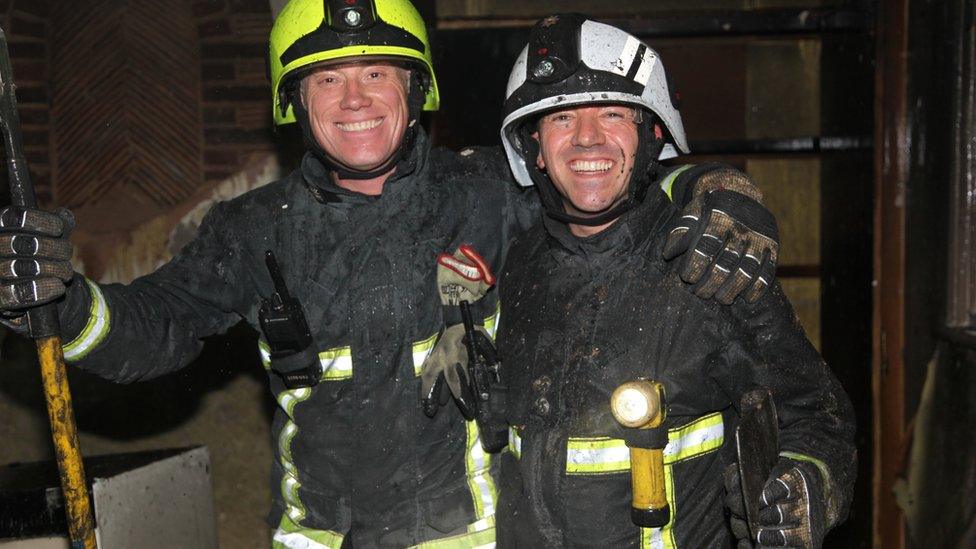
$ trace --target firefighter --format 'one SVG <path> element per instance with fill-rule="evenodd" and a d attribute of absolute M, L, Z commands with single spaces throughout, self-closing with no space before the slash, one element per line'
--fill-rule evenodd
<path fill-rule="evenodd" d="M 423 20 L 407 0 L 292 0 L 282 9 L 271 32 L 269 61 L 275 124 L 299 123 L 308 150 L 297 169 L 282 179 L 212 207 L 194 239 L 167 264 L 129 284 L 100 284 L 74 273 L 70 265 L 70 214 L 6 208 L 0 214 L 0 304 L 7 325 L 24 330 L 24 308 L 58 299 L 68 362 L 122 384 L 152 378 L 180 369 L 199 355 L 203 337 L 222 332 L 242 319 L 261 332 L 260 347 L 274 398 L 271 526 L 275 547 L 406 546 L 434 541 L 475 547 L 493 542 L 496 489 L 492 457 L 483 451 L 475 421 L 465 421 L 455 406 L 428 419 L 420 402 L 421 370 L 435 343 L 446 349 L 461 332 L 446 328 L 462 323 L 456 308 L 441 305 L 434 260 L 467 244 L 493 269 L 501 268 L 509 239 L 539 216 L 538 198 L 495 176 L 499 170 L 485 150 L 466 155 L 432 148 L 419 120 L 422 111 L 436 109 L 440 100 Z M 469 313 L 487 333 L 494 331 L 497 298 L 494 291 L 470 304 Z M 432 361 L 428 379 L 440 375 Z"/>
<path fill-rule="evenodd" d="M 555 15 L 538 22 L 511 73 L 501 137 L 517 181 L 538 187 L 545 213 L 540 222 L 514 240 L 498 282 L 502 313 L 497 336 L 501 384 L 492 390 L 492 410 L 500 409 L 510 429 L 510 452 L 503 454 L 497 527 L 500 547 L 723 547 L 735 544 L 724 506 L 723 474 L 736 458 L 730 446 L 741 395 L 760 387 L 771 391 L 780 414 L 780 455 L 767 481 L 758 542 L 764 546 L 817 547 L 826 531 L 844 517 L 851 497 L 855 461 L 853 412 L 847 395 L 805 336 L 779 284 L 754 281 L 742 296 L 758 295 L 755 303 L 739 297 L 730 307 L 698 296 L 724 294 L 743 268 L 762 271 L 767 241 L 776 240 L 776 226 L 745 174 L 721 164 L 663 166 L 658 159 L 688 150 L 679 112 L 672 102 L 662 61 L 655 51 L 624 31 L 577 15 Z M 639 379 L 660 384 L 665 414 L 658 432 L 663 449 L 662 474 L 668 513 L 657 527 L 638 527 L 633 512 L 629 447 L 654 446 L 652 431 L 636 435 L 613 418 L 611 396 L 618 387 Z M 698 252 L 680 262 L 665 263 L 662 252 L 689 233 L 687 221 L 667 197 L 693 193 L 725 229 L 715 235 L 700 235 L 726 278 L 692 287 L 682 282 L 680 273 Z M 735 520 L 737 537 L 750 544 L 740 505 Z M 731 207 L 741 214 L 734 221 L 723 216 Z"/>

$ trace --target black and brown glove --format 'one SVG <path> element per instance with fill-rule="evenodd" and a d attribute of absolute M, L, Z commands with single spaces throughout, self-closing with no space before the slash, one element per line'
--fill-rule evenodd
<path fill-rule="evenodd" d="M 74 276 L 70 260 L 74 250 L 68 238 L 74 226 L 74 218 L 70 211 L 62 208 L 53 213 L 37 209 L 8 206 L 0 210 L 0 322 L 19 333 L 26 334 L 25 310 L 50 302 L 65 294 L 65 283 Z"/>
<path fill-rule="evenodd" d="M 725 470 L 726 504 L 730 512 L 731 528 L 738 542 L 738 549 L 786 547 L 790 548 L 819 549 L 828 528 L 826 485 L 818 468 L 812 463 L 781 457 L 771 472 L 763 488 L 755 537 L 750 532 L 746 517 L 745 506 L 737 463 L 733 463 Z"/>
<path fill-rule="evenodd" d="M 746 174 L 730 168 L 721 168 L 703 174 L 695 181 L 691 199 L 682 211 L 670 231 L 664 249 L 664 258 L 670 260 L 683 255 L 679 275 L 684 281 L 695 285 L 695 293 L 702 298 L 714 298 L 724 304 L 730 304 L 740 295 L 750 303 L 759 300 L 774 280 L 779 243 L 779 237 L 775 217 L 761 204 L 762 194 Z"/>

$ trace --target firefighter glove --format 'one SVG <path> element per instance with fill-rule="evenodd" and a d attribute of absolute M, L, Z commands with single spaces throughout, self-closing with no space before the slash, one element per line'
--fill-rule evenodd
<path fill-rule="evenodd" d="M 670 260 L 684 254 L 679 272 L 683 281 L 696 285 L 695 293 L 703 298 L 714 298 L 724 304 L 730 304 L 740 295 L 750 303 L 758 301 L 774 280 L 779 243 L 779 238 L 775 216 L 761 204 L 762 195 L 747 175 L 735 170 L 719 169 L 705 174 L 695 183 L 692 200 L 686 206 L 671 228 L 664 249 L 664 258 Z"/>
<path fill-rule="evenodd" d="M 434 417 L 439 407 L 447 404 L 449 398 L 448 393 L 444 391 L 444 384 L 449 389 L 449 393 L 456 403 L 465 419 L 474 419 L 477 411 L 476 395 L 470 369 L 468 352 L 463 324 L 455 324 L 445 329 L 439 337 L 432 351 L 423 364 L 421 372 L 421 400 L 425 414 L 429 417 Z M 480 326 L 475 326 L 476 339 L 490 342 L 487 332 Z"/>
<path fill-rule="evenodd" d="M 483 258 L 471 247 L 467 245 L 461 245 L 453 255 L 442 253 L 437 257 L 437 281 L 439 294 L 443 305 L 459 305 L 463 300 L 472 303 L 483 297 L 495 282 L 495 278 Z"/>
<path fill-rule="evenodd" d="M 725 470 L 726 503 L 730 511 L 731 528 L 737 540 L 739 549 L 784 547 L 820 549 L 827 529 L 825 486 L 824 480 L 816 466 L 810 463 L 781 457 L 771 472 L 763 488 L 755 539 L 749 533 L 737 464 L 733 463 Z"/>
<path fill-rule="evenodd" d="M 0 210 L 0 309 L 7 325 L 11 319 L 23 316 L 24 310 L 53 301 L 65 293 L 65 283 L 73 277 L 73 271 L 70 261 L 73 250 L 69 237 L 74 225 L 74 218 L 69 210 L 62 208 L 53 213 L 37 209 L 8 206 Z"/>

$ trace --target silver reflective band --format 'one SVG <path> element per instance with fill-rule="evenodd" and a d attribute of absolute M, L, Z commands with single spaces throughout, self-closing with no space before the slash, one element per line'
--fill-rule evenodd
<path fill-rule="evenodd" d="M 509 444 L 508 448 L 515 458 L 520 458 L 521 454 L 521 438 L 515 428 L 510 426 L 509 429 Z"/>
<path fill-rule="evenodd" d="M 435 332 L 435 333 L 423 340 L 412 344 L 412 357 L 415 376 L 420 376 L 422 372 L 422 368 L 424 363 L 431 353 L 434 347 L 435 342 L 439 334 Z"/>
<path fill-rule="evenodd" d="M 630 456 L 629 449 L 623 440 L 606 438 L 590 439 L 581 439 L 573 438 L 567 442 L 567 453 L 566 472 L 581 474 L 625 471 L 630 469 Z"/>
<path fill-rule="evenodd" d="M 570 437 L 567 442 L 566 473 L 571 474 L 595 474 L 621 472 L 630 470 L 630 457 L 629 450 L 623 440 L 606 437 Z M 668 434 L 669 441 L 663 452 L 665 464 L 670 464 L 699 456 L 717 449 L 724 443 L 724 426 L 721 414 L 716 412 L 702 417 L 683 426 L 669 429 Z"/>
<path fill-rule="evenodd" d="M 319 352 L 318 356 L 322 371 L 321 380 L 336 381 L 350 379 L 353 374 L 353 367 L 350 347 L 346 346 L 344 347 L 338 347 Z M 270 370 L 271 364 L 271 357 L 270 348 L 267 342 L 262 339 L 258 340 L 259 352 L 263 365 L 266 370 Z"/>
<path fill-rule="evenodd" d="M 97 284 L 85 278 L 85 282 L 89 289 L 92 300 L 88 322 L 80 334 L 67 344 L 62 347 L 65 360 L 73 361 L 82 359 L 103 341 L 110 331 L 111 323 L 111 315 L 103 294 Z"/>
<path fill-rule="evenodd" d="M 497 489 L 490 474 L 491 456 L 485 452 L 481 444 L 480 435 L 476 422 L 474 420 L 466 422 L 467 440 L 467 445 L 465 458 L 466 474 L 475 510 L 475 514 L 478 519 L 484 519 L 494 515 L 497 497 Z"/>

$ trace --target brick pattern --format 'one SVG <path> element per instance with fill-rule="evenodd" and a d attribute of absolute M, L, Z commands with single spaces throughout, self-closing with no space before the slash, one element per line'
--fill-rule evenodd
<path fill-rule="evenodd" d="M 268 0 L 187 0 L 192 2 L 192 12 L 196 22 L 200 53 L 201 96 L 204 149 L 204 187 L 216 184 L 236 173 L 256 156 L 275 152 L 276 148 L 265 65 L 268 35 L 272 22 Z M 50 14 L 56 0 L 0 0 L 0 23 L 7 34 L 17 88 L 17 96 L 27 157 L 40 203 L 50 206 L 53 195 L 50 120 L 51 99 L 50 72 Z M 7 202 L 6 170 L 0 168 L 0 202 Z"/>
<path fill-rule="evenodd" d="M 55 197 L 59 204 L 70 208 L 97 207 L 109 211 L 123 209 L 137 214 L 129 223 L 143 221 L 141 217 L 176 206 L 197 192 L 202 182 L 202 140 L 200 136 L 200 86 L 197 35 L 190 6 L 182 0 L 77 0 L 57 5 L 50 16 L 54 31 L 50 43 L 51 87 L 56 189 Z"/>
<path fill-rule="evenodd" d="M 270 87 L 266 74 L 265 61 L 268 37 L 272 22 L 268 0 L 196 0 L 193 4 L 200 44 L 204 145 L 204 176 L 208 184 L 219 182 L 236 173 L 254 156 L 275 152 L 275 139 L 270 106 Z"/>
<path fill-rule="evenodd" d="M 52 185 L 50 151 L 50 98 L 48 60 L 49 45 L 47 41 L 49 29 L 48 20 L 52 0 L 0 0 L 0 21 L 9 45 L 26 156 L 30 167 L 36 194 L 41 204 L 49 204 L 52 196 Z M 9 192 L 7 188 L 7 172 L 5 166 L 0 170 L 1 198 L 4 204 L 9 201 Z M 0 157 L 5 157 L 0 146 Z"/>

